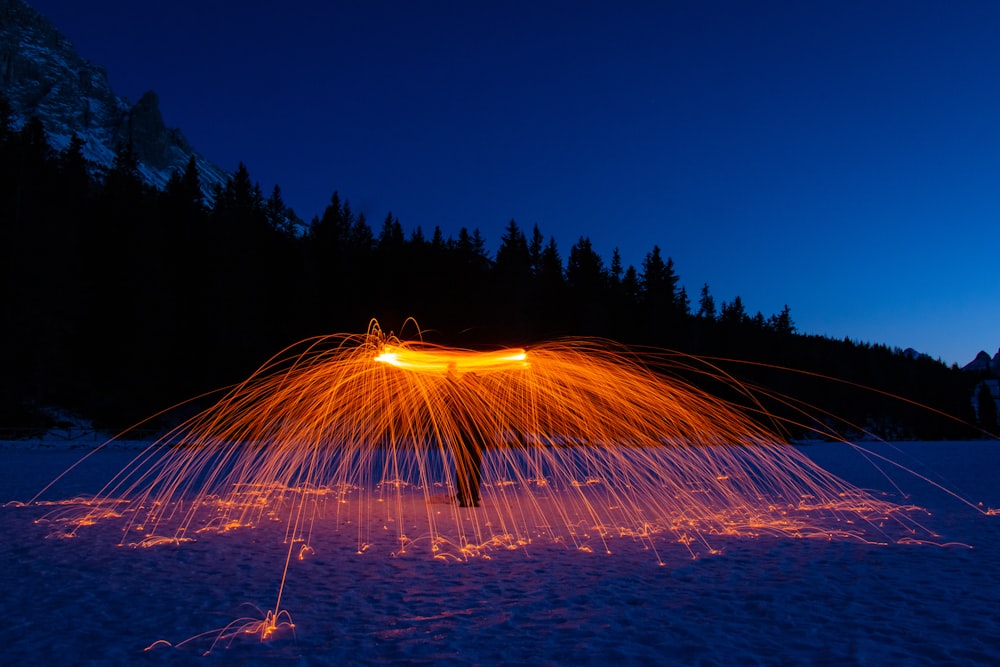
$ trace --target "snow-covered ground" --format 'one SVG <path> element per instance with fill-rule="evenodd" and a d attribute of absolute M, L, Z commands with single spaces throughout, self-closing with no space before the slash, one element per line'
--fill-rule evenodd
<path fill-rule="evenodd" d="M 120 527 L 112 522 L 89 527 L 74 539 L 46 539 L 47 529 L 32 522 L 49 508 L 9 504 L 0 511 L 0 613 L 5 625 L 0 661 L 4 665 L 260 664 L 329 665 L 351 664 L 716 665 L 1000 665 L 1000 516 L 986 516 L 929 484 L 898 470 L 889 471 L 890 481 L 844 444 L 811 444 L 802 449 L 823 466 L 862 487 L 895 491 L 892 480 L 911 496 L 904 499 L 932 510 L 923 522 L 955 546 L 907 544 L 876 546 L 855 542 L 777 538 L 724 540 L 722 554 L 693 560 L 683 546 L 665 540 L 657 546 L 663 565 L 639 544 L 618 539 L 611 555 L 544 543 L 462 562 L 434 560 L 419 550 L 399 556 L 377 549 L 358 555 L 354 535 L 317 531 L 305 560 L 292 560 L 281 604 L 295 626 L 263 644 L 247 634 L 202 656 L 212 639 L 182 641 L 240 618 L 258 618 L 275 603 L 286 551 L 278 526 L 209 536 L 192 543 L 149 549 L 117 547 Z M 1000 444 L 995 442 L 866 444 L 987 508 L 1000 506 Z M 89 450 L 95 438 L 0 443 L 0 502 L 27 500 Z M 125 443 L 97 452 L 60 483 L 58 497 L 92 492 L 136 455 L 141 444 Z"/>

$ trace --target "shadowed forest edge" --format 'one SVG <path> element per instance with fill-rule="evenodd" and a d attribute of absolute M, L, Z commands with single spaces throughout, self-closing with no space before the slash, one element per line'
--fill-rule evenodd
<path fill-rule="evenodd" d="M 441 230 L 407 229 L 390 213 L 375 227 L 335 192 L 324 212 L 305 224 L 284 202 L 278 185 L 266 196 L 242 163 L 224 186 L 205 197 L 194 161 L 160 190 L 143 183 L 132 148 L 120 146 L 114 167 L 103 173 L 87 163 L 76 137 L 62 153 L 51 150 L 42 123 L 35 118 L 14 132 L 9 106 L 0 98 L 0 353 L 0 426 L 46 428 L 41 406 L 62 406 L 109 428 L 118 428 L 192 396 L 241 380 L 277 351 L 303 338 L 337 332 L 363 332 L 371 318 L 397 333 L 409 316 L 421 324 L 427 341 L 472 348 L 525 344 L 562 336 L 601 336 L 629 345 L 665 348 L 705 358 L 736 359 L 748 363 L 712 361 L 741 381 L 790 396 L 844 419 L 836 428 L 849 433 L 848 423 L 887 439 L 968 438 L 983 432 L 887 394 L 895 394 L 995 433 L 997 418 L 990 400 L 977 412 L 970 401 L 985 376 L 881 345 L 798 333 L 788 307 L 770 316 L 749 312 L 738 295 L 717 304 L 707 283 L 692 296 L 682 284 L 671 258 L 653 246 L 639 267 L 623 266 L 617 248 L 607 261 L 581 236 L 564 255 L 555 239 L 508 221 L 493 255 L 478 228 L 445 237 Z M 782 405 L 766 406 L 781 417 Z"/>

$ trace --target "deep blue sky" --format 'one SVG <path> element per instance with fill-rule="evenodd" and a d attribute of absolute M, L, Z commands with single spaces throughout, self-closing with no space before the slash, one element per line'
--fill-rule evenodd
<path fill-rule="evenodd" d="M 1000 172 L 1000 2 L 830 1 L 692 2 L 245 2 L 240 5 L 206 0 L 143 3 L 103 0 L 27 0 L 54 22 L 84 57 L 106 68 L 115 91 L 134 101 L 148 88 L 157 91 L 167 125 L 180 128 L 200 153 L 229 170 L 243 161 L 266 192 L 278 183 L 288 201 L 306 221 L 321 212 L 336 189 L 377 229 L 390 209 L 408 232 L 417 226 L 455 236 L 461 226 L 480 229 L 493 251 L 509 219 L 555 237 L 565 261 L 572 243 L 587 235 L 608 264 L 614 247 L 637 269 L 654 244 L 672 258 L 693 302 L 706 281 L 718 304 L 740 294 L 748 310 L 769 316 L 788 304 L 799 331 L 918 349 L 949 363 L 965 364 L 980 350 L 1000 347 L 1000 266 L 997 262 Z"/>

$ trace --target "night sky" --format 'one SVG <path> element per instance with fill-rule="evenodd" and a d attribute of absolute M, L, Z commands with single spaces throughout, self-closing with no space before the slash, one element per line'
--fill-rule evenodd
<path fill-rule="evenodd" d="M 243 2 L 240 7 L 212 0 L 143 3 L 103 0 L 27 0 L 68 37 L 84 57 L 106 68 L 114 90 L 133 101 L 149 88 L 159 93 L 163 117 L 211 161 L 231 170 L 242 160 L 266 192 L 280 184 L 286 201 L 306 221 L 321 213 L 336 189 L 377 231 L 390 209 L 408 233 L 417 226 L 455 236 L 460 227 L 479 228 L 493 252 L 511 217 L 529 234 L 533 224 L 557 240 L 564 262 L 573 243 L 586 235 L 608 264 L 615 246 L 636 269 L 655 244 L 671 258 L 695 306 L 702 283 L 708 283 L 718 305 L 740 294 L 748 311 L 771 315 L 788 303 L 798 331 L 917 349 L 949 363 L 965 364 L 982 348 L 993 354 L 1000 345 L 1000 267 L 997 263 L 1000 169 L 1000 3 L 986 0 L 951 3 L 901 1 L 681 2 Z"/>

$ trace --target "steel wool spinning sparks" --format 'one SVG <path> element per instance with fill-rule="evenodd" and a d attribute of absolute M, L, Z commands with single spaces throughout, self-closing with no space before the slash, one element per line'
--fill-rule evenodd
<path fill-rule="evenodd" d="M 122 545 L 143 546 L 189 541 L 205 534 L 275 525 L 288 545 L 282 583 L 293 560 L 310 557 L 316 532 L 348 534 L 360 553 L 380 549 L 397 555 L 424 552 L 436 558 L 460 560 L 547 541 L 587 551 L 611 552 L 614 545 L 638 544 L 658 557 L 667 544 L 678 543 L 693 556 L 717 552 L 726 536 L 756 537 L 765 535 L 888 542 L 934 537 L 911 518 L 910 509 L 856 488 L 824 470 L 744 412 L 677 377 L 694 367 L 666 354 L 636 354 L 606 341 L 570 340 L 484 353 L 403 340 L 384 334 L 374 321 L 366 334 L 317 338 L 275 358 L 211 407 L 165 435 L 114 477 L 94 499 L 61 507 L 49 516 L 67 537 L 102 519 L 123 522 Z M 272 616 L 280 617 L 280 592 Z M 276 629 L 263 622 L 261 636 Z"/>
<path fill-rule="evenodd" d="M 712 537 L 724 535 L 755 536 L 766 534 L 884 540 L 887 517 L 909 532 L 916 528 L 895 505 L 870 495 L 829 474 L 733 406 L 667 374 L 655 372 L 638 356 L 605 341 L 569 340 L 522 349 L 479 352 L 404 341 L 383 333 L 374 321 L 367 334 L 320 337 L 294 356 L 280 355 L 210 408 L 164 436 L 117 475 L 94 500 L 52 518 L 65 522 L 69 534 L 106 517 L 124 520 L 124 543 L 144 545 L 193 539 L 197 533 L 284 522 L 288 539 L 305 541 L 319 523 L 355 533 L 359 552 L 374 546 L 373 517 L 391 516 L 399 552 L 425 545 L 433 555 L 467 557 L 490 547 L 519 547 L 545 538 L 587 549 L 609 550 L 611 538 L 626 537 L 650 544 L 654 534 L 672 535 L 694 553 L 713 550 Z"/>
<path fill-rule="evenodd" d="M 374 358 L 375 361 L 385 363 L 403 369 L 425 373 L 452 374 L 471 372 L 487 372 L 493 370 L 506 370 L 527 367 L 526 351 L 520 348 L 493 352 L 477 352 L 449 349 L 442 350 L 420 349 L 386 344 Z"/>

